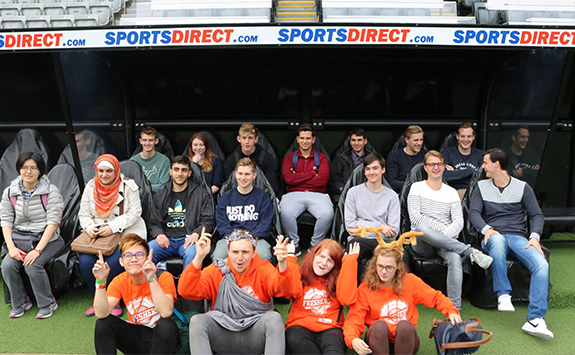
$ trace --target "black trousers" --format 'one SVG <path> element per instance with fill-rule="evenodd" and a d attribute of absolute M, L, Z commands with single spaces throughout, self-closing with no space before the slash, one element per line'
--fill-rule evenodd
<path fill-rule="evenodd" d="M 169 318 L 163 318 L 158 321 L 155 328 L 150 328 L 146 326 L 129 323 L 113 316 L 109 316 L 106 318 L 96 320 L 94 339 L 96 354 L 117 354 L 117 349 L 126 354 L 173 354 L 179 344 L 179 331 L 177 326 L 173 320 Z"/>
<path fill-rule="evenodd" d="M 308 355 L 306 354 L 314 355 L 329 354 L 340 355 L 344 354 L 346 350 L 342 328 L 334 328 L 328 329 L 322 332 L 313 332 L 302 326 L 291 326 L 285 330 L 286 338 L 286 347 L 287 353 L 294 355 Z"/>

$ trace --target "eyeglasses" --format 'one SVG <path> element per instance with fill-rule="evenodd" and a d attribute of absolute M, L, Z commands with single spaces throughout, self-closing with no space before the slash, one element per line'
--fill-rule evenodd
<path fill-rule="evenodd" d="M 20 171 L 35 171 L 39 170 L 38 167 L 32 167 L 26 166 L 22 166 L 20 169 Z"/>
<path fill-rule="evenodd" d="M 396 267 L 394 266 L 389 265 L 387 266 L 377 264 L 376 266 L 378 271 L 382 272 L 385 268 L 386 272 L 392 272 L 396 270 Z"/>
<path fill-rule="evenodd" d="M 146 254 L 142 252 L 139 252 L 135 254 L 127 253 L 122 255 L 123 258 L 127 261 L 131 261 L 134 257 L 139 261 L 144 259 L 146 255 Z"/>
<path fill-rule="evenodd" d="M 428 163 L 424 165 L 426 165 L 426 166 L 434 168 L 432 167 L 442 167 L 446 164 L 442 163 Z"/>

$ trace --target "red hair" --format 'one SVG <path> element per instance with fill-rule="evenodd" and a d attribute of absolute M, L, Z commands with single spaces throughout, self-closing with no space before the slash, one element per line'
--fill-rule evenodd
<path fill-rule="evenodd" d="M 336 297 L 336 287 L 337 281 L 342 265 L 342 259 L 344 252 L 340 244 L 336 241 L 332 239 L 325 239 L 311 249 L 303 258 L 300 269 L 301 271 L 301 280 L 304 287 L 309 285 L 314 287 L 320 277 L 315 274 L 313 270 L 313 261 L 315 256 L 323 252 L 326 248 L 330 257 L 334 262 L 334 267 L 329 273 L 321 277 L 325 285 L 328 297 Z"/>
<path fill-rule="evenodd" d="M 209 146 L 209 142 L 207 136 L 199 132 L 193 135 L 190 139 L 189 143 L 188 154 L 190 161 L 192 161 L 194 154 L 192 144 L 194 139 L 198 139 L 203 142 L 205 147 L 204 158 L 201 168 L 203 172 L 208 172 L 212 171 L 213 165 L 212 167 L 212 162 L 215 155 L 211 150 Z"/>

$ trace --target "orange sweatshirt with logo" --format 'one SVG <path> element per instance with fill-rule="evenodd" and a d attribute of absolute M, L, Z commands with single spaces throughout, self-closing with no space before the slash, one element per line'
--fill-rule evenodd
<path fill-rule="evenodd" d="M 304 327 L 313 332 L 321 332 L 325 330 L 337 327 L 341 328 L 343 325 L 343 311 L 338 322 L 341 305 L 350 305 L 356 301 L 357 291 L 357 262 L 358 254 L 353 255 L 345 255 L 342 262 L 342 267 L 339 274 L 336 286 L 336 296 L 331 298 L 327 297 L 327 293 L 323 279 L 318 277 L 316 285 L 311 285 L 305 286 L 301 292 L 292 295 L 293 300 L 286 327 L 298 325 Z M 292 274 L 295 279 L 294 282 L 299 282 L 301 285 L 301 276 L 299 268 Z"/>
<path fill-rule="evenodd" d="M 285 297 L 301 289 L 301 284 L 297 285 L 293 281 L 292 273 L 298 263 L 296 257 L 288 257 L 288 266 L 283 272 L 279 272 L 279 268 L 274 268 L 272 264 L 267 260 L 263 260 L 256 254 L 248 269 L 244 275 L 239 275 L 234 269 L 228 257 L 227 262 L 235 277 L 238 285 L 241 288 L 247 293 L 265 303 L 269 302 L 272 297 Z M 215 264 L 211 264 L 203 270 L 197 269 L 191 262 L 181 275 L 178 287 L 178 291 L 181 296 L 193 300 L 200 300 L 205 299 L 212 300 L 212 306 L 215 302 L 223 274 Z"/>
<path fill-rule="evenodd" d="M 402 320 L 409 320 L 416 328 L 419 314 L 416 305 L 421 304 L 431 308 L 437 308 L 446 318 L 452 313 L 460 314 L 457 309 L 448 298 L 439 291 L 432 288 L 415 275 L 407 273 L 402 280 L 403 286 L 403 291 L 402 295 L 397 295 L 394 290 L 382 285 L 378 291 L 370 290 L 365 282 L 359 286 L 357 300 L 350 308 L 343 329 L 346 344 L 350 349 L 353 339 L 360 338 L 365 330 L 365 326 L 370 327 L 376 320 L 382 320 L 386 322 L 390 332 L 389 336 L 392 342 L 395 342 L 395 332 L 397 324 Z"/>

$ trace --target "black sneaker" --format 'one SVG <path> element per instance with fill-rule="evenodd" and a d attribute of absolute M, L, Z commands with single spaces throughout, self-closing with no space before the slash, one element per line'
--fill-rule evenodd
<path fill-rule="evenodd" d="M 296 245 L 295 248 L 295 256 L 297 257 L 301 256 L 302 252 L 301 253 L 301 249 L 299 245 Z"/>

